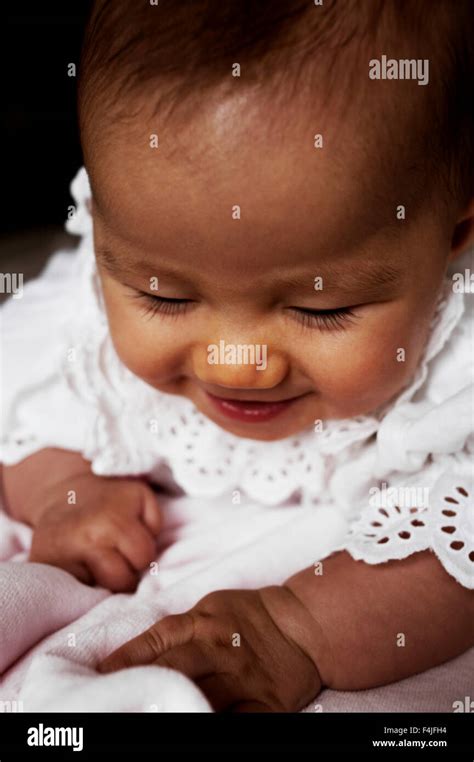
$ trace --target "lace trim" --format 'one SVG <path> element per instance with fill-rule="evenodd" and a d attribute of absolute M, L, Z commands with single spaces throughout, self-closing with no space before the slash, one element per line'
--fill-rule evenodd
<path fill-rule="evenodd" d="M 389 560 L 405 558 L 415 552 L 432 548 L 446 570 L 465 587 L 474 588 L 474 483 L 472 478 L 452 471 L 438 478 L 431 490 L 425 486 L 392 487 L 394 498 L 390 499 L 390 486 L 385 493 L 386 499 L 376 501 L 366 509 L 360 519 L 351 526 L 345 547 L 355 559 L 372 564 L 377 564 Z M 422 497 L 426 489 L 430 498 L 425 502 Z M 402 504 L 400 498 L 403 494 L 408 498 Z"/>

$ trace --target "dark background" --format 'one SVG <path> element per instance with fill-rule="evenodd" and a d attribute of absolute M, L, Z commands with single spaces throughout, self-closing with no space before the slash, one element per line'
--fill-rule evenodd
<path fill-rule="evenodd" d="M 0 106 L 0 150 L 3 192 L 0 204 L 0 272 L 22 272 L 25 281 L 39 273 L 52 252 L 60 248 L 75 247 L 77 238 L 64 233 L 64 223 L 71 200 L 68 187 L 82 161 L 77 125 L 76 104 L 77 77 L 68 77 L 68 63 L 75 63 L 78 72 L 83 33 L 91 4 L 88 0 L 11 0 L 4 5 L 0 14 L 0 51 L 2 90 Z M 7 298 L 7 294 L 0 293 L 0 302 Z"/>
<path fill-rule="evenodd" d="M 90 6 L 88 0 L 66 0 L 62 2 L 47 0 L 16 0 L 7 4 L 12 9 L 3 11 L 2 51 L 5 58 L 2 66 L 3 90 L 1 109 L 1 138 L 4 197 L 0 226 L 0 233 L 24 232 L 38 226 L 63 223 L 70 200 L 68 184 L 82 162 L 76 120 L 76 99 L 77 77 L 69 77 L 67 71 L 68 63 L 75 63 L 78 70 L 83 32 Z"/>

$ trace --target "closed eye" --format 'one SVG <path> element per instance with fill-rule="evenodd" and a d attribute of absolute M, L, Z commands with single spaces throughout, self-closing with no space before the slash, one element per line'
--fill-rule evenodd
<path fill-rule="evenodd" d="M 167 298 L 139 291 L 132 294 L 132 298 L 140 299 L 143 302 L 144 314 L 152 317 L 158 313 L 172 316 L 176 316 L 187 311 L 190 305 L 195 304 L 194 300 L 187 299 Z"/>
<path fill-rule="evenodd" d="M 306 328 L 317 328 L 320 330 L 344 330 L 357 319 L 358 315 L 356 315 L 354 307 L 350 307 L 322 310 L 314 310 L 307 308 L 303 308 L 291 307 L 290 310 L 299 322 Z"/>
<path fill-rule="evenodd" d="M 357 319 L 354 307 L 320 310 L 306 308 L 290 307 L 289 310 L 296 319 L 306 328 L 316 328 L 320 330 L 344 330 Z M 196 304 L 195 300 L 163 297 L 139 291 L 132 294 L 132 298 L 137 298 L 143 302 L 144 314 L 152 317 L 157 314 L 169 316 L 178 316 L 187 312 L 193 304 Z"/>

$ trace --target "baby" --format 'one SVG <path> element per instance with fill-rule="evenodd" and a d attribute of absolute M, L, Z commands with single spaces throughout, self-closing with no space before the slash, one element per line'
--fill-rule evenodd
<path fill-rule="evenodd" d="M 211 593 L 185 613 L 164 618 L 97 665 L 101 673 L 144 663 L 172 667 L 193 679 L 218 711 L 297 711 L 327 686 L 342 690 L 364 689 L 398 680 L 449 660 L 474 645 L 474 556 L 472 484 L 473 420 L 473 368 L 469 288 L 455 289 L 446 269 L 474 240 L 473 52 L 469 37 L 474 21 L 472 0 L 435 0 L 199 2 L 97 0 L 86 32 L 79 90 L 79 117 L 85 165 L 74 185 L 78 205 L 71 226 L 84 234 L 77 255 L 42 276 L 49 283 L 50 331 L 62 334 L 62 357 L 47 357 L 41 374 L 46 396 L 31 391 L 31 378 L 16 379 L 6 417 L 2 459 L 4 497 L 10 514 L 34 527 L 30 560 L 60 566 L 86 583 L 129 592 L 155 557 L 160 526 L 159 487 L 203 496 L 237 489 L 270 504 L 329 504 L 349 521 L 349 533 L 329 557 L 280 584 L 253 590 L 223 590 Z M 188 454 L 194 435 L 201 438 L 201 468 L 193 470 Z M 242 648 L 230 647 L 234 632 L 242 634 Z"/>

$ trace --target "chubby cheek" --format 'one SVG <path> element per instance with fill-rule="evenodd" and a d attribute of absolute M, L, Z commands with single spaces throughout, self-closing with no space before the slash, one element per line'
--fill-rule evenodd
<path fill-rule="evenodd" d="M 430 321 L 416 309 L 408 311 L 395 304 L 390 310 L 381 307 L 373 310 L 371 317 L 364 323 L 335 338 L 332 348 L 325 344 L 320 349 L 319 368 L 314 368 L 312 376 L 327 415 L 346 417 L 368 413 L 387 402 L 409 382 L 417 366 L 424 348 Z"/>
<path fill-rule="evenodd" d="M 165 385 L 178 376 L 186 355 L 186 346 L 179 339 L 179 333 L 172 326 L 164 327 L 158 318 L 147 315 L 134 299 L 124 298 L 115 293 L 113 289 L 104 288 L 103 290 L 111 337 L 116 351 L 122 362 L 133 374 L 154 386 Z"/>

